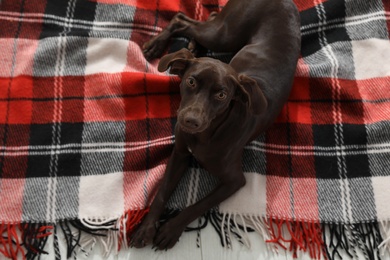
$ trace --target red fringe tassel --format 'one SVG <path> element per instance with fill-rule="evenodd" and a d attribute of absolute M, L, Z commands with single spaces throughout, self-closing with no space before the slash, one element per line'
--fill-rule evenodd
<path fill-rule="evenodd" d="M 149 208 L 141 210 L 131 210 L 127 211 L 121 218 L 120 221 L 120 233 L 118 249 L 119 250 L 121 249 L 122 243 L 125 234 L 126 236 L 127 245 L 129 245 L 130 244 L 131 236 L 134 232 L 137 227 L 141 222 L 145 216 L 149 211 Z"/>
<path fill-rule="evenodd" d="M 15 259 L 26 259 L 26 255 L 29 253 L 35 254 L 42 253 L 42 249 L 35 246 L 37 243 L 39 246 L 41 240 L 52 234 L 52 233 L 47 230 L 53 230 L 53 226 L 42 225 L 38 224 L 10 224 L 0 223 L 0 230 L 1 233 L 0 238 L 0 253 L 4 255 L 6 258 Z"/>
<path fill-rule="evenodd" d="M 270 218 L 268 225 L 271 236 L 271 239 L 267 240 L 266 242 L 275 244 L 286 250 L 290 250 L 293 254 L 294 259 L 298 257 L 298 249 L 304 252 L 308 252 L 312 259 L 321 259 L 321 257 L 327 258 L 325 250 L 325 244 L 322 238 L 322 234 L 323 232 L 320 223 L 311 223 L 292 221 L 274 219 Z"/>

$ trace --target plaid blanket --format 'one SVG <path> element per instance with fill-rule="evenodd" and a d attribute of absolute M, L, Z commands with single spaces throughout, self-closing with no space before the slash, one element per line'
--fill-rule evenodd
<path fill-rule="evenodd" d="M 46 239 L 53 234 L 54 248 L 58 249 L 57 232 L 62 232 L 66 238 L 69 257 L 81 250 L 86 251 L 96 242 L 103 243 L 108 252 L 127 247 L 133 230 L 146 213 L 161 178 L 174 143 L 173 129 L 180 96 L 177 77 L 156 72 L 157 60 L 149 64 L 143 57 L 140 46 L 163 28 L 178 10 L 196 19 L 205 20 L 211 11 L 220 11 L 226 0 L 160 0 L 152 1 L 118 0 L 61 1 L 47 0 L 0 0 L 0 166 L 0 252 L 6 257 L 16 259 L 22 257 L 31 259 L 45 252 Z M 269 249 L 282 248 L 289 249 L 296 255 L 299 250 L 308 251 L 313 258 L 337 258 L 342 250 L 354 258 L 359 252 L 368 259 L 379 258 L 390 245 L 390 213 L 388 209 L 390 178 L 390 0 L 294 0 L 301 13 L 302 48 L 293 89 L 288 102 L 272 128 L 246 147 L 243 165 L 248 184 L 235 195 L 205 215 L 195 230 L 210 223 L 220 235 L 222 245 L 229 246 L 233 236 L 249 246 L 245 233 L 256 230 L 268 243 Z M 166 218 L 207 194 L 216 184 L 216 180 L 194 162 L 169 203 Z M 179 48 L 186 39 L 173 39 L 171 50 Z M 212 57 L 225 58 L 224 54 L 209 53 Z"/>

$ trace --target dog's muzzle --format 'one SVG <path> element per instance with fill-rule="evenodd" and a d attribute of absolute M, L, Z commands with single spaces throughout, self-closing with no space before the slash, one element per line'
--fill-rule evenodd
<path fill-rule="evenodd" d="M 208 127 L 208 123 L 205 121 L 203 116 L 202 115 L 201 111 L 200 111 L 196 109 L 187 109 L 179 112 L 178 117 L 178 122 L 181 128 L 184 132 L 191 133 L 191 134 L 198 133 L 203 131 Z"/>

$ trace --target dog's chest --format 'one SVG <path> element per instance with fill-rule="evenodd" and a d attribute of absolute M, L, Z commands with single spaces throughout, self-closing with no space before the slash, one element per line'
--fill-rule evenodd
<path fill-rule="evenodd" d="M 196 146 L 198 145 L 189 145 L 188 144 L 187 149 L 195 158 L 199 160 L 199 159 L 203 157 L 202 156 L 204 152 L 205 151 L 201 151 L 204 149 L 198 149 L 200 148 Z"/>
<path fill-rule="evenodd" d="M 210 163 L 212 161 L 220 160 L 218 159 L 218 155 L 214 148 L 213 147 L 209 145 L 200 144 L 196 144 L 194 145 L 188 145 L 187 148 L 188 150 L 198 162 L 198 163 L 204 167 Z"/>
<path fill-rule="evenodd" d="M 229 152 L 231 148 L 226 144 L 225 140 L 222 139 L 223 135 L 219 136 L 212 136 L 204 134 L 205 135 L 200 135 L 196 136 L 192 135 L 187 135 L 184 141 L 186 148 L 192 155 L 202 167 L 206 168 L 211 164 L 215 164 L 224 159 Z"/>

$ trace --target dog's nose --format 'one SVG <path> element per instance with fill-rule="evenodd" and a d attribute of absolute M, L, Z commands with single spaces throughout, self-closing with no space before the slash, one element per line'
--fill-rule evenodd
<path fill-rule="evenodd" d="M 195 129 L 199 128 L 199 127 L 201 124 L 200 120 L 196 117 L 192 115 L 187 115 L 185 118 L 184 122 L 186 127 L 191 129 Z"/>

